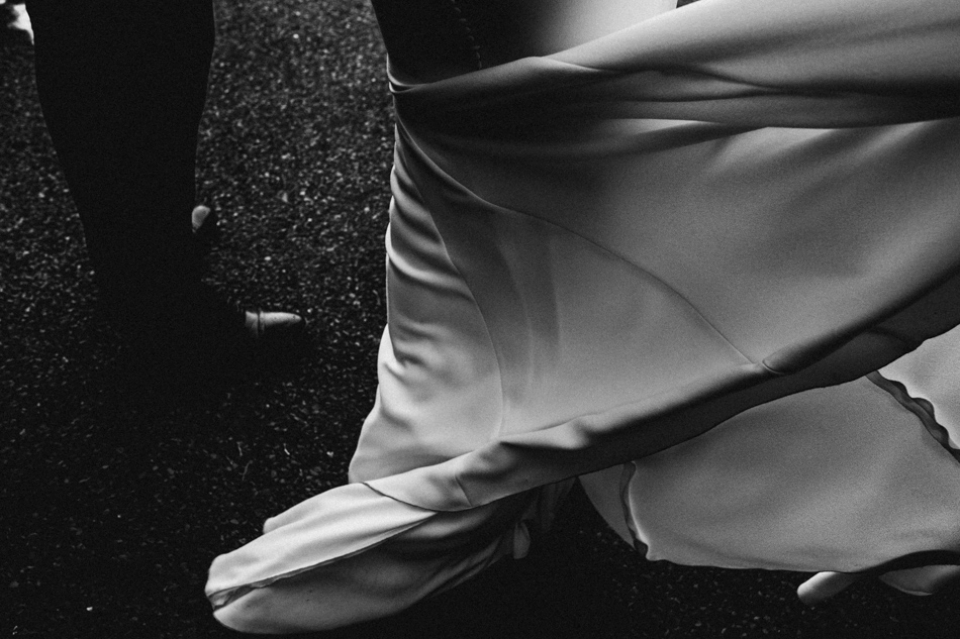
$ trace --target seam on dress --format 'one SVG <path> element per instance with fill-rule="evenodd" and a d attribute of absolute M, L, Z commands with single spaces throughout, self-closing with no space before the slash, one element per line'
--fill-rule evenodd
<path fill-rule="evenodd" d="M 629 260 L 620 254 L 565 226 L 533 214 L 501 206 L 487 200 L 472 191 L 434 164 L 436 170 L 440 172 L 464 191 L 481 202 L 498 210 L 516 214 L 560 229 L 594 246 L 640 272 L 656 282 L 683 302 L 708 327 L 748 363 L 759 365 L 769 372 L 779 377 L 782 373 L 769 368 L 763 361 L 756 362 L 744 353 L 705 316 L 692 302 L 676 289 L 664 280 L 648 269 Z"/>
<path fill-rule="evenodd" d="M 457 21 L 463 31 L 469 47 L 473 52 L 476 62 L 478 71 L 483 68 L 483 63 L 481 53 L 481 48 L 467 19 L 464 15 L 462 10 L 457 4 L 457 0 L 447 0 L 448 5 L 454 13 Z"/>
<path fill-rule="evenodd" d="M 383 497 L 391 500 L 419 510 L 436 514 L 437 513 L 447 512 L 449 511 L 438 510 L 426 508 L 422 506 L 399 498 L 393 495 L 383 492 L 371 484 L 377 480 L 371 480 L 369 481 L 359 482 L 372 491 Z"/>

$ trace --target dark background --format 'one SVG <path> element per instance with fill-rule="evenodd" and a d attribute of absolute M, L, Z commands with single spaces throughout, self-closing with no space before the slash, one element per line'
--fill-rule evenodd
<path fill-rule="evenodd" d="M 383 72 L 384 57 L 370 9 L 361 0 L 220 0 L 218 38 L 206 115 L 200 134 L 199 198 L 220 212 L 223 239 L 211 257 L 211 280 L 238 301 L 269 308 L 299 310 L 308 316 L 310 344 L 298 366 L 281 375 L 251 376 L 223 396 L 184 406 L 143 382 L 123 356 L 122 344 L 100 318 L 80 226 L 41 119 L 32 73 L 33 49 L 24 33 L 0 29 L 0 526 L 0 637 L 202 638 L 236 636 L 214 622 L 201 590 L 211 558 L 255 538 L 264 519 L 343 481 L 358 429 L 374 398 L 376 350 L 384 320 L 382 238 L 385 230 L 392 140 L 391 107 Z M 331 637 L 493 638 L 752 637 L 956 637 L 959 618 L 957 588 L 934 598 L 914 599 L 872 584 L 860 584 L 815 610 L 799 604 L 793 593 L 804 574 L 691 568 L 646 562 L 607 530 L 580 493 L 573 494 L 552 534 L 536 541 L 527 560 L 505 561 L 475 581 L 393 618 L 327 635 Z"/>

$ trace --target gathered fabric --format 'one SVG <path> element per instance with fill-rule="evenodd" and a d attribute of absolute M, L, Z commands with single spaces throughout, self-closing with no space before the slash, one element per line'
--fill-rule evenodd
<path fill-rule="evenodd" d="M 420 85 L 391 78 L 398 120 L 387 253 L 388 323 L 379 349 L 377 402 L 364 424 L 347 485 L 318 495 L 267 521 L 263 536 L 214 560 L 206 590 L 220 622 L 252 633 L 325 629 L 388 614 L 461 582 L 506 555 L 523 556 L 531 527 L 545 528 L 570 482 L 578 476 L 592 502 L 617 532 L 650 558 L 702 565 L 879 573 L 960 562 L 960 483 L 956 357 L 960 351 L 960 180 L 960 3 L 934 0 L 918 5 L 895 0 L 703 0 L 574 48 Z"/>

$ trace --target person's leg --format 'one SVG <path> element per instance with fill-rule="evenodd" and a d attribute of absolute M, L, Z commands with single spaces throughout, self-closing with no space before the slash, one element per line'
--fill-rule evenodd
<path fill-rule="evenodd" d="M 180 306 L 182 297 L 194 294 L 192 283 L 199 282 L 200 260 L 191 237 L 190 213 L 195 203 L 195 148 L 214 36 L 211 2 L 191 0 L 144 0 L 132 3 L 121 0 L 31 0 L 28 6 L 35 29 L 38 90 L 48 128 L 84 226 L 88 248 L 105 302 L 120 323 L 143 321 L 168 305 Z"/>
<path fill-rule="evenodd" d="M 126 335 L 195 351 L 202 340 L 244 334 L 244 312 L 228 305 L 200 283 L 202 258 L 192 235 L 191 212 L 195 203 L 196 138 L 203 108 L 214 39 L 213 13 L 211 0 L 29 0 L 28 6 L 35 32 L 37 85 L 44 116 L 83 224 L 88 248 L 104 304 L 112 320 Z M 281 320 L 300 319 L 289 315 Z"/>

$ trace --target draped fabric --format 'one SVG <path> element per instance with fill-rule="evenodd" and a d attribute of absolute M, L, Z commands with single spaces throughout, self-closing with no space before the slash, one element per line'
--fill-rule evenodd
<path fill-rule="evenodd" d="M 380 347 L 378 400 L 363 427 L 348 485 L 311 498 L 266 523 L 264 536 L 214 561 L 206 590 L 222 623 L 252 631 L 288 631 L 332 627 L 391 612 L 462 581 L 504 555 L 525 552 L 527 525 L 545 525 L 570 479 L 579 476 L 597 508 L 620 534 L 652 558 L 721 566 L 854 571 L 954 562 L 960 554 L 960 474 L 953 449 L 960 412 L 951 357 L 960 347 L 960 221 L 960 3 L 934 0 L 919 5 L 893 0 L 703 0 L 572 49 L 427 84 L 392 82 L 398 118 L 390 229 L 387 234 L 388 322 Z"/>

